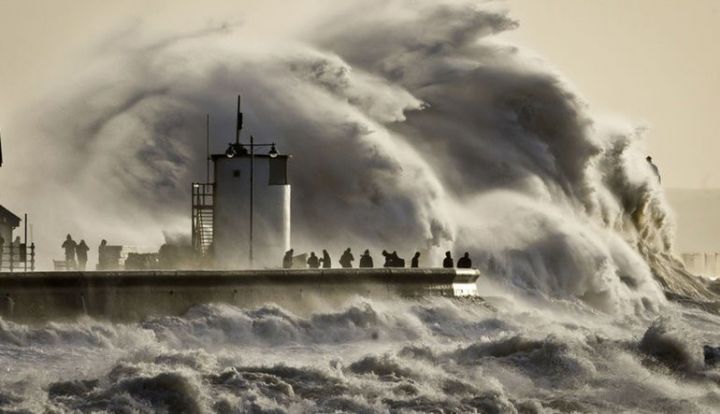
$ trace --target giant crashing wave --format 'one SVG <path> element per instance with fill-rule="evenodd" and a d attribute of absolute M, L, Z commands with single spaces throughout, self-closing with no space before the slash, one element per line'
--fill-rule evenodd
<path fill-rule="evenodd" d="M 315 250 L 334 245 L 396 249 L 401 252 L 426 251 L 426 262 L 438 262 L 444 250 L 471 251 L 478 266 L 523 294 L 559 299 L 577 300 L 607 313 L 637 313 L 664 305 L 666 295 L 706 302 L 716 297 L 672 256 L 672 220 L 661 187 L 644 160 L 643 131 L 628 124 L 598 120 L 557 73 L 494 36 L 517 25 L 505 12 L 459 3 L 422 4 L 395 14 L 398 3 L 375 2 L 372 16 L 350 7 L 294 41 L 246 41 L 242 27 L 226 27 L 149 41 L 126 35 L 106 40 L 91 66 L 42 107 L 48 115 L 23 144 L 29 149 L 41 147 L 54 155 L 39 172 L 32 160 L 20 161 L 22 178 L 7 184 L 12 200 L 31 187 L 36 191 L 23 199 L 33 207 L 42 245 L 51 245 L 71 227 L 80 233 L 147 243 L 158 238 L 162 230 L 187 227 L 186 204 L 188 183 L 203 175 L 203 113 L 212 112 L 216 152 L 232 139 L 234 93 L 242 92 L 247 129 L 259 139 L 277 141 L 280 149 L 294 155 L 292 162 L 294 244 L 297 250 Z M 40 202 L 50 196 L 54 203 Z"/>

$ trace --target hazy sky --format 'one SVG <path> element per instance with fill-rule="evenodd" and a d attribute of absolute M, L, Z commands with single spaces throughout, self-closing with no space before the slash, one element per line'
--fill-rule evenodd
<path fill-rule="evenodd" d="M 603 0 L 589 1 L 567 0 L 510 0 L 507 5 L 521 26 L 513 33 L 503 36 L 535 51 L 569 78 L 592 107 L 648 125 L 650 151 L 661 168 L 666 187 L 702 188 L 720 188 L 720 175 L 716 160 L 720 150 L 720 120 L 717 116 L 717 97 L 720 92 L 720 59 L 717 42 L 720 37 L 720 3 L 716 0 Z M 144 31 L 170 32 L 215 24 L 225 21 L 240 22 L 255 34 L 274 35 L 303 29 L 304 17 L 322 13 L 329 1 L 296 2 L 288 1 L 229 1 L 223 0 L 198 2 L 156 1 L 130 1 L 102 2 L 91 0 L 46 0 L 40 1 L 0 0 L 0 128 L 13 116 L 13 112 L 44 91 L 46 86 L 62 82 L 64 77 L 100 39 L 141 25 Z"/>
<path fill-rule="evenodd" d="M 716 0 L 606 0 L 586 1 L 564 0 L 515 0 L 510 2 L 512 13 L 520 22 L 520 29 L 510 36 L 520 44 L 531 47 L 566 74 L 594 108 L 614 112 L 648 125 L 650 151 L 662 169 L 665 187 L 720 188 L 720 171 L 717 160 L 720 149 L 720 118 L 718 114 L 718 97 L 720 93 L 720 56 L 717 49 L 720 36 L 720 2 Z"/>

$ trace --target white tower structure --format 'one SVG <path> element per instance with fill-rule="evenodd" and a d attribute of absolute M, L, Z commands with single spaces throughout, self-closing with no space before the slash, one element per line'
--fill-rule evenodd
<path fill-rule="evenodd" d="M 213 243 L 212 250 L 215 268 L 224 269 L 280 267 L 284 252 L 290 248 L 291 205 L 291 187 L 288 182 L 287 171 L 287 162 L 290 156 L 278 154 L 273 143 L 269 153 L 254 154 L 254 146 L 265 146 L 265 144 L 255 144 L 251 141 L 251 145 L 231 144 L 225 154 L 218 154 L 211 156 L 214 163 L 213 216 Z"/>
<path fill-rule="evenodd" d="M 291 188 L 288 182 L 287 165 L 290 155 L 281 155 L 276 151 L 275 144 L 255 143 L 252 134 L 247 145 L 240 142 L 243 119 L 240 96 L 238 96 L 237 119 L 235 143 L 230 143 L 224 154 L 209 155 L 210 142 L 209 131 L 209 114 L 207 120 L 206 146 L 208 153 L 207 182 L 192 184 L 192 244 L 196 254 L 205 264 L 218 269 L 239 269 L 280 267 L 285 252 L 290 248 Z M 209 182 L 210 160 L 214 163 L 214 182 Z M 256 151 L 261 148 L 270 150 Z"/>

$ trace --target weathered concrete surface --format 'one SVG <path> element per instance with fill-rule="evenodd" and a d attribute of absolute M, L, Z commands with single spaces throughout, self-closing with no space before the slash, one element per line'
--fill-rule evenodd
<path fill-rule="evenodd" d="M 85 315 L 116 321 L 142 320 L 157 315 L 180 315 L 194 305 L 210 303 L 226 303 L 243 307 L 261 306 L 266 303 L 275 303 L 296 311 L 308 310 L 319 305 L 339 306 L 343 302 L 357 295 L 372 298 L 474 295 L 475 282 L 481 274 L 474 269 L 312 269 L 290 270 L 212 271 L 161 271 L 0 273 L 0 314 L 2 318 L 26 322 L 70 319 Z"/>

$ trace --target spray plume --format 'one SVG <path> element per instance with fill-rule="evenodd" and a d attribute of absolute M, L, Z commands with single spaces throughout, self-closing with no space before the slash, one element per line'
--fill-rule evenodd
<path fill-rule="evenodd" d="M 256 39 L 249 45 L 242 27 L 227 27 L 136 44 L 124 37 L 107 42 L 112 56 L 100 53 L 92 64 L 50 100 L 43 103 L 44 119 L 23 119 L 22 152 L 43 148 L 43 158 L 17 159 L 17 174 L 0 177 L 9 204 L 27 206 L 34 218 L 41 255 L 52 257 L 58 238 L 69 231 L 89 239 L 106 238 L 129 244 L 160 244 L 163 231 L 189 231 L 189 183 L 203 176 L 204 113 L 214 114 L 214 150 L 219 153 L 233 138 L 233 102 L 236 91 L 243 94 L 246 130 L 294 155 L 292 165 L 294 245 L 300 250 L 349 245 L 377 250 L 387 247 L 407 254 L 420 248 L 428 252 L 427 263 L 437 262 L 446 249 L 472 252 L 479 266 L 525 292 L 561 299 L 579 299 L 606 312 L 634 312 L 665 302 L 658 279 L 681 294 L 707 295 L 688 275 L 680 277 L 672 255 L 672 221 L 658 182 L 644 161 L 643 131 L 624 124 L 597 120 L 559 75 L 529 59 L 518 48 L 499 42 L 494 35 L 518 26 L 504 11 L 481 8 L 460 2 L 423 4 L 409 9 L 404 2 L 374 2 L 381 19 L 347 6 L 294 41 Z"/>

